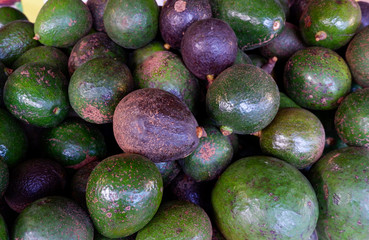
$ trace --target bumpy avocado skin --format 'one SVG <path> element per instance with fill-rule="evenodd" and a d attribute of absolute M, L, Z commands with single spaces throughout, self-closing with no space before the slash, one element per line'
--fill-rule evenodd
<path fill-rule="evenodd" d="M 365 210 L 369 208 L 368 200 L 369 196 L 368 188 L 369 170 L 369 152 L 368 148 L 360 147 L 349 147 L 335 150 L 327 154 L 316 163 L 309 172 L 309 179 L 317 195 L 319 203 L 319 219 L 317 225 L 318 238 L 323 240 L 336 239 L 366 239 L 369 235 L 369 213 Z"/>

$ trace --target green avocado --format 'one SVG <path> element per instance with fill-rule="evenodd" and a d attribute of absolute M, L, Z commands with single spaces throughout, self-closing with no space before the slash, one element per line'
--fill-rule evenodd
<path fill-rule="evenodd" d="M 106 32 L 113 41 L 125 48 L 132 49 L 136 49 L 144 46 L 150 42 L 155 38 L 158 31 L 159 9 L 155 0 L 137 0 L 133 1 L 129 0 L 109 0 L 105 8 L 103 19 L 105 30 Z"/>
<path fill-rule="evenodd" d="M 66 47 L 73 46 L 77 41 L 88 33 L 92 26 L 92 16 L 87 6 L 80 0 L 49 0 L 42 7 L 37 16 L 34 27 L 35 39 L 39 40 L 43 45 L 58 47 Z"/>
<path fill-rule="evenodd" d="M 4 220 L 4 219 L 0 213 L 0 239 L 4 240 L 8 240 L 9 238 L 8 229 L 5 221 Z"/>
<path fill-rule="evenodd" d="M 5 7 L 0 7 L 0 28 L 8 23 L 9 23 L 16 20 L 28 20 L 27 18 L 22 12 L 15 8 L 11 7 L 3 6 Z"/>
<path fill-rule="evenodd" d="M 164 44 L 162 41 L 155 40 L 151 42 L 143 47 L 139 48 L 134 50 L 131 55 L 130 58 L 129 67 L 130 65 L 131 69 L 134 69 L 143 62 L 146 58 L 150 56 L 154 53 L 158 51 L 165 51 Z"/>
<path fill-rule="evenodd" d="M 300 106 L 298 105 L 284 93 L 282 92 L 280 92 L 280 104 L 279 109 L 292 107 L 296 108 L 300 108 Z"/>

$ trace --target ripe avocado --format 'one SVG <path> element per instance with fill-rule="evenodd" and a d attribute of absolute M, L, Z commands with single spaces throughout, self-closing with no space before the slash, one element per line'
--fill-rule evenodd
<path fill-rule="evenodd" d="M 68 113 L 69 107 L 66 79 L 60 70 L 43 63 L 35 63 L 31 62 L 20 67 L 10 75 L 4 87 L 4 101 L 5 105 L 10 112 L 19 119 L 39 127 L 51 127 L 55 126 L 64 120 Z"/>
<path fill-rule="evenodd" d="M 35 39 L 39 40 L 43 45 L 58 47 L 69 47 L 74 45 L 77 41 L 88 33 L 92 26 L 92 16 L 87 6 L 80 0 L 49 0 L 42 7 L 37 16 L 34 27 Z"/>
<path fill-rule="evenodd" d="M 59 196 L 48 196 L 34 202 L 26 208 L 23 212 L 19 214 L 14 224 L 14 230 L 12 234 L 12 239 L 43 239 L 74 240 L 92 240 L 94 235 L 94 229 L 87 213 L 73 201 L 67 198 Z"/>
<path fill-rule="evenodd" d="M 31 23 L 25 20 L 17 20 L 7 24 L 0 28 L 0 59 L 6 66 L 10 67 L 16 59 L 22 55 L 25 52 L 30 49 L 39 45 L 39 42 L 33 39 L 34 33 L 33 29 L 34 27 L 33 23 Z"/>
<path fill-rule="evenodd" d="M 316 196 L 312 187 L 307 179 L 297 169 L 285 162 L 275 158 L 264 156 L 254 156 L 240 159 L 229 166 L 217 181 L 213 189 L 211 199 L 214 210 L 215 222 L 226 239 L 248 239 L 252 240 L 275 239 L 308 239 L 313 232 L 315 228 L 318 217 L 318 204 Z"/>
<path fill-rule="evenodd" d="M 22 12 L 15 8 L 11 7 L 3 6 L 4 7 L 0 7 L 0 28 L 5 25 L 13 21 L 18 20 L 28 20 L 27 18 Z"/>
<path fill-rule="evenodd" d="M 205 211 L 200 207 L 194 204 L 184 201 L 171 201 L 162 204 L 154 218 L 142 229 L 137 234 L 136 240 L 143 240 L 150 239 L 154 240 L 171 239 L 191 239 L 212 240 L 212 228 L 210 220 Z"/>
<path fill-rule="evenodd" d="M 104 11 L 103 19 L 106 32 L 112 40 L 124 48 L 135 49 L 145 46 L 154 39 L 158 31 L 159 9 L 155 0 L 137 0 L 133 1 L 129 0 L 109 0 Z"/>
<path fill-rule="evenodd" d="M 2 197 L 5 191 L 8 186 L 9 180 L 9 172 L 7 164 L 0 158 L 0 197 Z M 0 235 L 1 237 L 1 233 Z"/>
<path fill-rule="evenodd" d="M 93 21 L 93 26 L 96 31 L 101 32 L 105 32 L 105 30 L 103 20 L 103 16 L 107 2 L 109 1 L 107 0 L 88 0 L 86 4 L 90 11 L 92 15 Z"/>
<path fill-rule="evenodd" d="M 308 175 L 310 181 L 316 193 L 319 204 L 319 219 L 317 224 L 317 228 L 319 239 L 325 240 L 334 239 L 366 239 L 369 235 L 369 212 L 365 210 L 369 208 L 368 198 L 369 199 L 368 185 L 369 173 L 368 169 L 369 163 L 369 149 L 362 147 L 348 147 L 335 150 L 327 154 L 316 163 L 311 169 Z"/>
<path fill-rule="evenodd" d="M 251 50 L 263 46 L 280 34 L 284 28 L 285 18 L 285 14 L 281 5 L 278 1 L 272 0 L 210 0 L 213 12 L 213 17 L 221 19 L 228 23 L 234 31 L 238 40 L 238 46 L 243 50 Z"/>
<path fill-rule="evenodd" d="M 96 228 L 100 234 L 110 238 L 115 238 L 128 236 L 136 232 L 145 226 L 154 216 L 158 209 L 161 202 L 163 191 L 163 184 L 161 175 L 155 164 L 147 158 L 137 154 L 125 153 L 109 157 L 105 159 L 97 165 L 91 173 L 87 184 L 86 195 L 86 201 L 89 212 Z"/>

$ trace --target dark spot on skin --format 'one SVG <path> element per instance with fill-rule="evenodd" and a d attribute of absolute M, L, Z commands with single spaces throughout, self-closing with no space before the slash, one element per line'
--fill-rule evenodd
<path fill-rule="evenodd" d="M 180 228 L 177 228 L 176 231 L 177 235 L 178 234 L 182 232 L 184 231 Z"/>
<path fill-rule="evenodd" d="M 338 205 L 340 201 L 340 197 L 336 194 L 333 194 L 333 203 L 336 205 Z"/>

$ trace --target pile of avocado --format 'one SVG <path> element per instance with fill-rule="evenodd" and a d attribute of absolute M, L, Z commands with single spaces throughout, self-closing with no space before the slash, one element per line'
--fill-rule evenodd
<path fill-rule="evenodd" d="M 0 7 L 0 240 L 75 240 L 121 239 L 242 240 L 306 240 L 369 239 L 369 88 L 369 5 L 368 1 L 340 0 L 168 0 L 161 6 L 154 0 L 53 0 L 48 0 L 41 9 L 34 23 L 29 22 L 23 13 L 11 7 Z"/>

